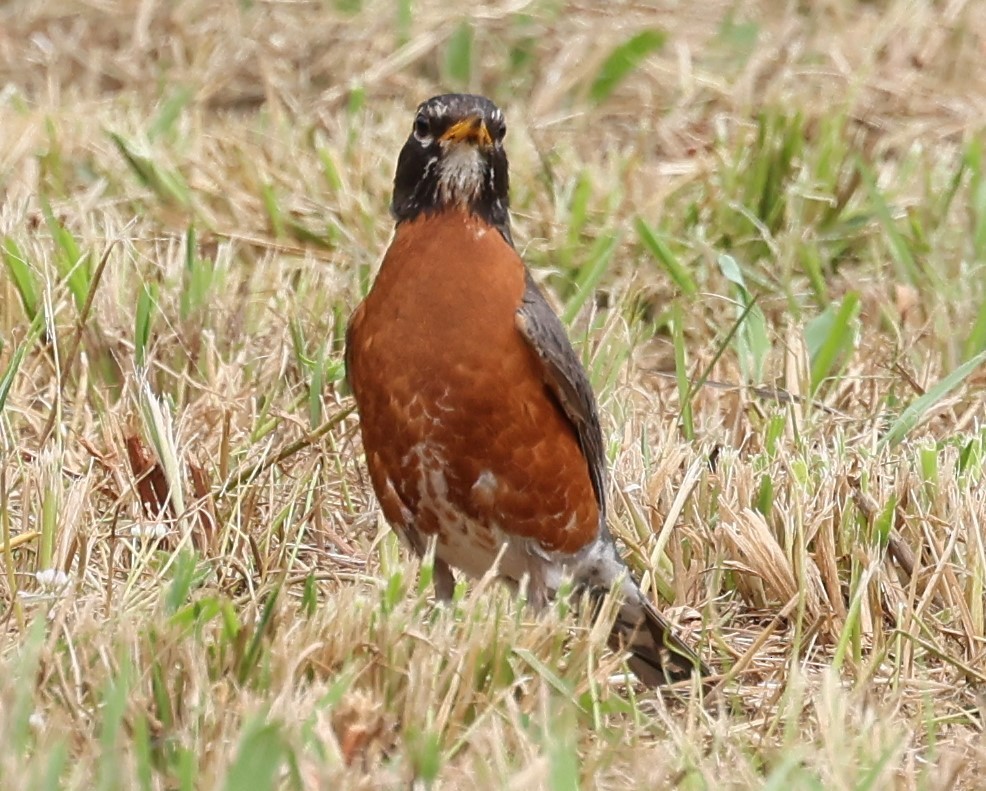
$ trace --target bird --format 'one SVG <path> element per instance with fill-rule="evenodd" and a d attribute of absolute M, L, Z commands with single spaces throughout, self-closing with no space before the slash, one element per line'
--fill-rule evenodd
<path fill-rule="evenodd" d="M 453 569 L 475 579 L 493 572 L 517 590 L 525 585 L 528 603 L 539 610 L 552 600 L 566 580 L 596 606 L 614 588 L 619 603 L 610 638 L 611 647 L 627 651 L 627 664 L 641 682 L 652 687 L 710 675 L 710 670 L 642 591 L 620 555 L 607 523 L 607 466 L 598 408 L 590 382 L 561 322 L 515 249 L 510 226 L 508 161 L 504 144 L 507 127 L 503 112 L 489 98 L 468 94 L 443 94 L 420 103 L 396 163 L 391 208 L 396 229 L 370 289 L 349 319 L 345 342 L 346 373 L 356 404 L 366 465 L 385 519 L 419 557 L 433 551 L 433 577 L 436 600 L 450 600 L 456 583 Z"/>

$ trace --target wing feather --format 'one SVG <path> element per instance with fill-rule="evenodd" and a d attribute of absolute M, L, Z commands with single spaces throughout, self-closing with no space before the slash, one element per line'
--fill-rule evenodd
<path fill-rule="evenodd" d="M 522 301 L 516 315 L 517 328 L 541 362 L 544 382 L 574 429 L 587 464 L 599 508 L 601 525 L 605 525 L 606 462 L 597 405 L 587 374 L 569 340 L 564 327 L 528 271 L 526 275 L 526 286 Z"/>

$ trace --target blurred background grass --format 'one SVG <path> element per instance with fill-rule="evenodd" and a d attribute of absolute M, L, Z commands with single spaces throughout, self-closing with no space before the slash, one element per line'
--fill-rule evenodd
<path fill-rule="evenodd" d="M 985 15 L 977 2 L 508 2 L 453 8 L 438 2 L 12 1 L 0 6 L 0 511 L 6 646 L 0 659 L 0 780 L 5 788 L 420 787 L 977 788 L 983 762 L 981 707 L 985 565 L 983 514 L 986 192 L 983 177 Z M 718 709 L 646 699 L 613 678 L 618 665 L 586 623 L 557 612 L 541 624 L 495 589 L 473 588 L 450 613 L 430 609 L 412 563 L 383 529 L 361 468 L 341 359 L 343 330 L 390 237 L 389 179 L 418 101 L 448 89 L 485 92 L 506 110 L 516 242 L 567 322 L 600 397 L 613 472 L 614 525 L 635 567 L 718 667 L 736 672 Z"/>

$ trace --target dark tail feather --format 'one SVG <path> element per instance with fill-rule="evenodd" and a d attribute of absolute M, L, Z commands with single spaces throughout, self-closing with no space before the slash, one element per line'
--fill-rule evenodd
<path fill-rule="evenodd" d="M 686 680 L 697 674 L 701 677 L 711 675 L 711 669 L 676 634 L 673 625 L 639 592 L 636 601 L 626 600 L 621 606 L 614 623 L 611 638 L 612 645 L 630 652 L 628 663 L 630 668 L 644 684 L 654 687 Z"/>

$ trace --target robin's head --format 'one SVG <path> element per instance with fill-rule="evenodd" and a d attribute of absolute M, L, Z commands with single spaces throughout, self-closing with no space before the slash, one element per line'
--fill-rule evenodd
<path fill-rule="evenodd" d="M 413 219 L 421 214 L 460 206 L 488 221 L 510 241 L 508 206 L 508 161 L 503 147 L 506 125 L 501 110 L 485 97 L 465 94 L 448 94 L 431 98 L 418 107 L 409 136 L 398 158 L 391 211 L 398 222 Z"/>

